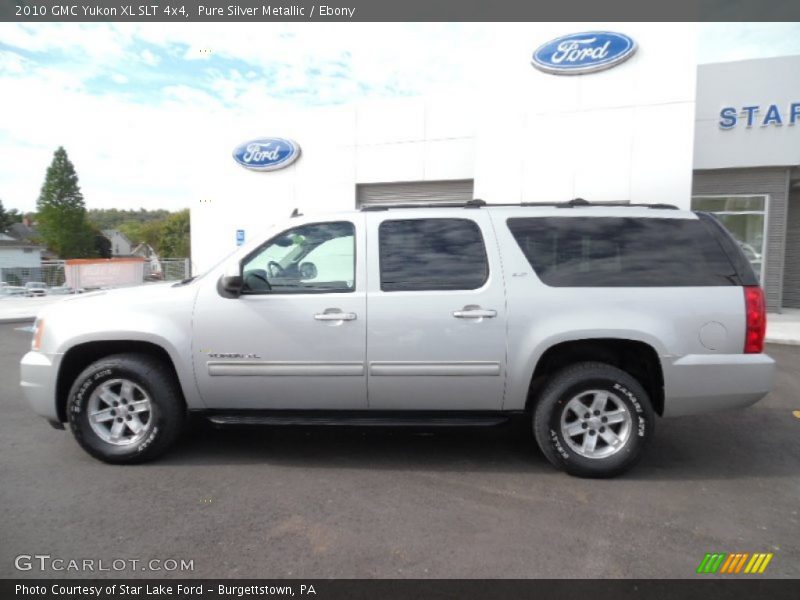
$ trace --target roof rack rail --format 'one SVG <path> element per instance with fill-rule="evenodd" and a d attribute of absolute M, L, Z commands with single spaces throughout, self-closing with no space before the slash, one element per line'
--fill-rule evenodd
<path fill-rule="evenodd" d="M 593 207 L 639 207 L 657 209 L 679 210 L 677 206 L 663 203 L 656 203 L 652 204 L 608 201 L 590 202 L 582 198 L 576 198 L 568 201 L 554 202 L 530 202 L 489 204 L 480 199 L 474 199 L 464 202 L 457 202 L 397 203 L 365 204 L 360 207 L 359 211 L 385 211 L 391 209 L 437 208 L 465 208 L 498 207 L 545 207 L 568 208 Z"/>
<path fill-rule="evenodd" d="M 397 203 L 363 204 L 358 210 L 367 212 L 370 211 L 383 211 L 391 209 L 435 208 L 479 208 L 487 205 L 485 201 L 478 199 L 472 199 L 465 202 L 457 202 Z"/>

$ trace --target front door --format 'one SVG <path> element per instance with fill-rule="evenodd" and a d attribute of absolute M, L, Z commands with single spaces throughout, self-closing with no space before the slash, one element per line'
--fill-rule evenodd
<path fill-rule="evenodd" d="M 368 213 L 368 299 L 369 319 L 367 349 L 369 372 L 368 394 L 370 409 L 413 410 L 501 410 L 504 392 L 506 343 L 506 319 L 505 296 L 499 257 L 489 217 L 485 211 L 467 210 L 452 218 L 430 218 L 431 209 L 405 209 Z"/>
<path fill-rule="evenodd" d="M 241 261 L 244 289 L 240 297 L 228 298 L 217 289 L 216 281 L 206 281 L 198 296 L 193 318 L 194 336 L 193 350 L 196 379 L 206 407 L 215 409 L 366 409 L 366 289 L 363 216 L 357 215 L 352 219 L 298 224 L 271 238 Z"/>

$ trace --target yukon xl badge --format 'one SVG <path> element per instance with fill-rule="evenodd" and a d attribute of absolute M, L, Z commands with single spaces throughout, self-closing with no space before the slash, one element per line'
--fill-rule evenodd
<path fill-rule="evenodd" d="M 245 142 L 236 147 L 233 152 L 233 157 L 235 161 L 244 167 L 252 170 L 267 171 L 281 169 L 291 164 L 299 157 L 300 151 L 299 147 L 294 141 L 281 138 L 260 138 Z"/>
<path fill-rule="evenodd" d="M 632 56 L 636 49 L 636 44 L 632 38 L 620 33 L 600 31 L 592 31 L 560 37 L 543 44 L 533 54 L 532 65 L 543 72 L 562 75 L 573 75 L 584 74 L 611 68 L 623 62 Z"/>

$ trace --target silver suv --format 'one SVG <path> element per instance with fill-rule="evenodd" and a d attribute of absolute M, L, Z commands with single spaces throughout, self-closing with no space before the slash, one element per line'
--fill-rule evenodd
<path fill-rule="evenodd" d="M 71 297 L 45 309 L 36 322 L 31 351 L 22 360 L 22 385 L 33 408 L 59 428 L 66 421 L 84 450 L 111 464 L 139 462 L 162 454 L 177 438 L 189 412 L 199 414 L 216 424 L 332 424 L 442 426 L 498 424 L 518 415 L 529 419 L 541 450 L 553 465 L 577 476 L 613 477 L 634 465 L 654 433 L 655 417 L 697 414 L 751 405 L 770 391 L 775 363 L 762 352 L 765 329 L 764 298 L 753 271 L 736 242 L 712 216 L 663 206 L 601 206 L 580 200 L 551 205 L 487 205 L 479 200 L 452 206 L 369 206 L 353 212 L 290 218 L 201 277 L 178 282 Z"/>

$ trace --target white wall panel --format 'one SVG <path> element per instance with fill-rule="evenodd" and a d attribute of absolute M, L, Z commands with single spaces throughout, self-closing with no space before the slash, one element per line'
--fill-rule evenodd
<path fill-rule="evenodd" d="M 356 106 L 356 143 L 361 144 L 378 144 L 394 142 L 402 142 L 425 139 L 425 102 L 423 98 L 401 98 L 403 99 L 375 101 L 360 103 Z"/>
<path fill-rule="evenodd" d="M 461 96 L 428 98 L 425 102 L 425 139 L 432 140 L 455 138 L 474 138 L 476 131 L 476 109 L 474 100 L 468 96 Z"/>
<path fill-rule="evenodd" d="M 574 196 L 599 201 L 629 200 L 631 196 L 630 182 L 631 176 L 636 107 L 623 107 L 582 111 L 569 121 L 573 128 L 569 139 L 580 141 L 571 145 L 572 151 L 563 158 L 574 165 Z"/>
<path fill-rule="evenodd" d="M 424 180 L 472 179 L 474 172 L 475 148 L 475 142 L 474 138 L 434 140 L 424 142 Z"/>
<path fill-rule="evenodd" d="M 568 133 L 572 126 L 574 115 L 560 114 L 538 115 L 534 114 L 527 117 L 523 132 L 520 154 L 522 169 L 522 187 L 521 200 L 527 202 L 555 202 L 568 200 L 575 197 L 573 155 L 575 151 L 574 144 Z"/>
<path fill-rule="evenodd" d="M 512 69 L 500 70 L 492 83 L 492 94 L 484 99 L 486 107 L 476 141 L 476 192 L 488 199 L 495 197 L 519 198 L 529 201 L 564 199 L 563 195 L 580 196 L 591 201 L 641 199 L 689 206 L 696 69 L 694 24 L 607 24 L 585 23 L 565 25 L 560 32 L 533 23 L 527 44 L 531 54 L 538 45 L 562 34 L 591 30 L 612 30 L 628 34 L 638 42 L 637 53 L 620 65 L 604 71 L 576 76 L 561 76 L 544 73 L 518 61 Z M 512 165 L 500 165 L 485 156 L 497 156 L 485 148 L 505 148 L 508 161 L 514 163 L 513 152 L 521 152 L 522 173 L 517 178 Z M 514 98 L 513 104 L 523 107 L 524 127 L 515 127 L 507 112 L 509 101 L 496 102 L 496 89 L 503 90 L 503 98 Z M 680 49 L 675 47 L 676 36 L 681 40 Z M 512 45 L 519 54 L 521 45 Z M 515 182 L 521 189 L 514 193 Z"/>
<path fill-rule="evenodd" d="M 404 181 L 416 181 L 424 179 L 424 141 L 415 142 L 369 145 L 362 145 L 357 148 L 356 180 L 360 183 Z"/>
<path fill-rule="evenodd" d="M 687 103 L 637 107 L 634 122 L 634 135 L 630 175 L 631 181 L 631 201 L 641 203 L 664 203 L 673 204 L 686 209 L 690 208 L 692 168 L 692 151 L 693 129 L 689 127 L 678 127 L 694 117 L 694 105 Z"/>

